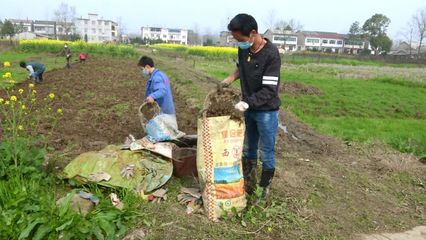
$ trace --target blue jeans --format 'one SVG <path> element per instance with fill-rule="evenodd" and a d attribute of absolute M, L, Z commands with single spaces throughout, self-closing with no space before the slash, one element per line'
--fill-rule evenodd
<path fill-rule="evenodd" d="M 245 119 L 245 124 L 246 126 L 243 153 L 243 164 L 247 164 L 247 161 L 255 161 L 252 163 L 257 164 L 258 154 L 259 149 L 260 158 L 262 162 L 262 171 L 275 170 L 275 142 L 277 133 L 278 125 L 278 111 L 248 111 L 244 113 Z"/>

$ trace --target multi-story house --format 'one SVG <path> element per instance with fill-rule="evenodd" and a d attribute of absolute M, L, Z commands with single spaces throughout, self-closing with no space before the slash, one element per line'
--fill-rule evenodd
<path fill-rule="evenodd" d="M 281 49 L 285 51 L 296 51 L 298 48 L 298 37 L 297 33 L 290 31 L 278 29 L 268 29 L 263 35 L 264 37 L 269 39 L 272 43 Z"/>
<path fill-rule="evenodd" d="M 144 39 L 161 40 L 165 42 L 171 43 L 175 43 L 187 45 L 188 43 L 188 30 L 182 29 L 165 28 L 155 27 L 142 27 L 141 30 L 141 38 Z"/>
<path fill-rule="evenodd" d="M 100 18 L 98 14 L 93 14 L 89 13 L 87 18 L 80 17 L 75 20 L 75 24 L 76 32 L 82 37 L 80 38 L 89 42 L 113 42 L 117 41 L 119 36 L 118 29 L 118 24 L 111 20 L 105 20 Z"/>

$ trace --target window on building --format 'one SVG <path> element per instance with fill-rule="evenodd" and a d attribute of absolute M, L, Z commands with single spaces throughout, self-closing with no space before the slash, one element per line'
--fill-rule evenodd
<path fill-rule="evenodd" d="M 167 38 L 167 35 L 163 35 L 163 38 Z"/>
<path fill-rule="evenodd" d="M 324 44 L 328 44 L 328 40 L 323 40 L 322 43 Z"/>
<path fill-rule="evenodd" d="M 88 20 L 84 20 L 84 24 L 87 25 L 89 21 Z"/>
<path fill-rule="evenodd" d="M 336 40 L 330 40 L 329 43 L 332 44 L 336 44 Z"/>
<path fill-rule="evenodd" d="M 115 32 L 112 32 L 111 34 L 114 38 L 115 36 Z"/>
<path fill-rule="evenodd" d="M 295 42 L 297 41 L 296 37 L 288 36 L 273 36 L 273 40 L 276 41 L 291 42 Z"/>
<path fill-rule="evenodd" d="M 308 43 L 317 43 L 318 44 L 320 40 L 319 39 L 315 39 L 309 38 L 305 41 Z"/>
<path fill-rule="evenodd" d="M 186 36 L 184 35 L 182 35 L 182 39 L 186 39 Z"/>
<path fill-rule="evenodd" d="M 338 46 L 339 45 L 342 45 L 344 43 L 342 42 L 344 41 L 341 40 L 337 41 Z"/>
<path fill-rule="evenodd" d="M 96 29 L 94 28 L 92 28 L 92 33 L 96 33 Z"/>

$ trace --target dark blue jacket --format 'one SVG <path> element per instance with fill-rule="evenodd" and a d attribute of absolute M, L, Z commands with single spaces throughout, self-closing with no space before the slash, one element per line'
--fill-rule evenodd
<path fill-rule="evenodd" d="M 161 113 L 168 114 L 175 114 L 175 109 L 173 101 L 173 98 L 170 85 L 170 81 L 168 77 L 164 73 L 157 69 L 154 69 L 146 85 L 145 99 L 150 96 L 158 103 L 161 109 Z"/>

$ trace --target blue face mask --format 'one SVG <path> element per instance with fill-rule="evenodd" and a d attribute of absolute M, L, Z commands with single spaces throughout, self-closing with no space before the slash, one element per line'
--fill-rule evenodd
<path fill-rule="evenodd" d="M 248 49 L 254 44 L 248 41 L 245 42 L 238 42 L 238 44 L 239 48 L 244 50 L 247 49 Z"/>
<path fill-rule="evenodd" d="M 143 69 L 142 74 L 143 72 L 143 76 L 147 77 L 151 76 L 150 75 L 146 69 Z"/>

